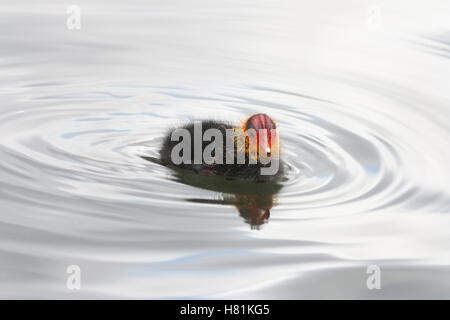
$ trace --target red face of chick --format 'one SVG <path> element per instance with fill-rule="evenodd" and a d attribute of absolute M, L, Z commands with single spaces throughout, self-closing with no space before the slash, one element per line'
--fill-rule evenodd
<path fill-rule="evenodd" d="M 272 143 L 275 139 L 275 132 L 270 131 L 276 129 L 275 123 L 270 117 L 265 114 L 255 114 L 248 119 L 245 125 L 245 130 L 254 129 L 256 133 L 256 141 L 258 148 L 258 152 L 260 150 L 264 150 L 266 154 L 270 155 L 272 151 Z M 265 132 L 260 130 L 267 130 Z"/>

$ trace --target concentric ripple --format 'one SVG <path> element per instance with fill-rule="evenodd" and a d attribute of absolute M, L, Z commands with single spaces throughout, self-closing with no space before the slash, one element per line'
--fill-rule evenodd
<path fill-rule="evenodd" d="M 166 208 L 187 206 L 183 202 L 192 193 L 205 195 L 204 191 L 174 182 L 169 169 L 144 160 L 142 156 L 158 157 L 158 150 L 162 138 L 169 128 L 189 120 L 211 117 L 201 105 L 206 104 L 221 111 L 232 122 L 238 124 L 240 119 L 253 112 L 266 112 L 279 122 L 286 172 L 280 197 L 284 216 L 293 219 L 333 214 L 354 214 L 392 207 L 407 207 L 421 202 L 419 197 L 424 197 L 422 206 L 430 205 L 428 197 L 436 197 L 432 207 L 447 208 L 448 198 L 414 183 L 415 176 L 408 174 L 408 165 L 427 167 L 428 174 L 433 170 L 428 161 L 448 152 L 443 146 L 420 153 L 417 139 L 409 139 L 414 128 L 396 118 L 395 125 L 387 125 L 402 107 L 400 97 L 372 109 L 353 105 L 345 105 L 297 93 L 259 87 L 223 88 L 221 92 L 203 96 L 188 89 L 154 90 L 154 100 L 146 105 L 137 107 L 140 111 L 123 112 L 123 106 L 111 107 L 108 102 L 126 98 L 112 93 L 98 97 L 101 106 L 93 110 L 76 105 L 69 107 L 52 106 L 50 97 L 39 97 L 50 102 L 49 106 L 2 115 L 6 136 L 2 148 L 4 183 L 9 187 L 1 188 L 13 199 L 19 200 L 26 190 L 30 201 L 42 198 L 32 193 L 46 194 L 49 202 L 56 197 L 81 197 L 89 201 L 130 201 L 149 205 L 151 209 L 158 203 Z M 193 116 L 181 116 L 176 112 L 168 113 L 175 105 L 186 105 Z M 74 100 L 93 99 L 94 93 L 83 95 L 68 95 Z M 388 110 L 394 107 L 391 114 L 377 114 L 375 110 Z M 333 213 L 321 209 L 334 206 Z M 8 190 L 14 187 L 19 188 L 17 194 Z M 118 100 L 129 106 L 130 100 Z M 286 213 L 295 210 L 295 216 Z M 206 192 L 206 197 L 216 196 Z M 8 124 L 14 124 L 15 132 Z"/>
<path fill-rule="evenodd" d="M 52 97 L 38 97 L 46 105 L 4 114 L 1 120 L 4 134 L 1 149 L 2 197 L 4 205 L 14 208 L 20 207 L 14 216 L 2 214 L 2 224 L 12 223 L 46 234 L 62 234 L 43 241 L 40 237 L 35 239 L 52 255 L 64 255 L 59 246 L 53 246 L 54 237 L 70 238 L 69 243 L 83 241 L 89 248 L 88 252 L 70 252 L 75 259 L 118 261 L 125 259 L 138 263 L 162 261 L 158 255 L 141 256 L 135 251 L 149 244 L 149 238 L 158 237 L 158 242 L 151 245 L 155 251 L 161 238 L 173 234 L 173 241 L 182 241 L 184 233 L 194 232 L 206 237 L 212 232 L 219 232 L 226 238 L 227 230 L 245 227 L 241 217 L 236 217 L 232 194 L 182 183 L 170 169 L 143 158 L 157 158 L 162 138 L 169 128 L 191 119 L 220 118 L 204 112 L 207 104 L 235 123 L 247 115 L 256 112 L 265 112 L 275 118 L 280 129 L 285 172 L 268 224 L 263 228 L 268 238 L 278 238 L 282 235 L 270 230 L 273 221 L 277 230 L 285 223 L 315 220 L 332 219 L 375 212 L 395 212 L 413 210 L 428 211 L 447 210 L 450 204 L 448 194 L 428 188 L 423 184 L 422 169 L 426 168 L 427 175 L 438 174 L 440 158 L 448 153 L 444 145 L 428 145 L 425 153 L 420 150 L 425 145 L 416 139 L 411 139 L 412 122 L 393 118 L 404 107 L 400 90 L 396 98 L 378 100 L 377 93 L 368 93 L 360 88 L 349 88 L 377 102 L 377 106 L 348 105 L 298 92 L 282 91 L 265 87 L 225 87 L 218 92 L 201 95 L 192 89 L 146 88 L 151 94 L 151 102 L 144 104 L 135 103 L 140 90 L 114 85 L 115 90 L 128 91 L 126 99 L 115 93 L 97 96 L 92 93 L 84 95 L 69 94 L 71 106 L 61 107 L 61 96 L 55 104 Z M 20 252 L 30 254 L 20 237 L 13 237 L 14 245 Z M 93 252 L 113 245 L 115 249 L 108 255 L 91 256 Z M 292 229 L 287 228 L 282 236 L 298 240 Z M 173 246 L 163 256 L 177 256 L 179 247 Z M 129 258 L 121 249 L 127 247 L 137 253 Z M 188 106 L 190 116 L 186 116 L 183 109 L 175 106 Z M 439 182 L 434 175 L 433 186 Z M 243 182 L 233 181 L 236 186 Z"/>

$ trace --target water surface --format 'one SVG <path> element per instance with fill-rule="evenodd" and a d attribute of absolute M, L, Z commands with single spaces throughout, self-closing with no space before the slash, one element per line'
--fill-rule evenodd
<path fill-rule="evenodd" d="M 51 1 L 3 1 L 0 7 L 0 100 L 0 298 L 290 298 L 450 298 L 450 196 L 447 185 L 450 174 L 450 77 L 450 7 L 447 1 L 316 1 L 224 1 L 132 1 L 116 4 L 101 0 L 70 3 Z M 172 171 L 144 157 L 157 157 L 162 138 L 169 128 L 193 120 L 210 118 L 238 123 L 253 112 L 266 112 L 276 120 L 281 134 L 283 158 L 288 167 L 283 182 L 269 189 L 249 186 Z M 68 265 L 79 265 L 82 273 L 81 291 L 66 288 Z M 68 30 L 66 8 L 73 4 L 81 7 L 81 29 Z M 381 267 L 381 290 L 367 290 L 368 265 Z"/>

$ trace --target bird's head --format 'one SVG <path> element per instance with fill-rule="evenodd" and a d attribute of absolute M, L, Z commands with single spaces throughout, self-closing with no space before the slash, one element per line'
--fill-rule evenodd
<path fill-rule="evenodd" d="M 243 131 L 248 138 L 246 141 L 246 153 L 251 153 L 253 147 L 258 161 L 262 155 L 271 157 L 274 156 L 278 156 L 279 150 L 279 140 L 276 123 L 266 114 L 259 113 L 251 116 L 244 122 Z"/>

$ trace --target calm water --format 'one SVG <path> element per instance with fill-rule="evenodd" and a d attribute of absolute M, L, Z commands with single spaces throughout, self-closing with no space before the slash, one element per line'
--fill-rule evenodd
<path fill-rule="evenodd" d="M 2 1 L 0 5 L 0 269 L 0 298 L 372 298 L 450 298 L 450 196 L 449 192 L 450 160 L 450 6 L 448 1 L 314 1 L 223 1 L 127 1 L 119 5 L 104 1 Z M 266 112 L 278 122 L 287 166 L 285 181 L 268 191 L 257 186 L 210 180 L 174 172 L 142 157 L 155 157 L 166 129 L 193 119 L 212 118 L 237 122 L 256 112 Z M 381 270 L 381 290 L 367 290 L 367 266 L 376 264 Z M 69 30 L 66 25 L 68 4 L 81 7 L 81 29 Z M 81 290 L 69 290 L 66 286 L 68 265 L 81 267 Z M 271 212 L 262 219 L 251 217 L 255 209 Z"/>

